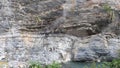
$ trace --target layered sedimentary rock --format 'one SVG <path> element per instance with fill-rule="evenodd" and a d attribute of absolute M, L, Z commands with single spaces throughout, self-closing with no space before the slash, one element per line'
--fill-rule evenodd
<path fill-rule="evenodd" d="M 22 67 L 20 68 L 25 68 L 25 66 L 27 66 L 30 61 L 37 61 L 42 63 L 43 64 L 49 64 L 53 62 L 54 61 L 60 62 L 75 61 L 85 61 L 83 62 L 90 61 L 110 61 L 114 58 L 118 57 L 120 42 L 119 38 L 120 32 L 120 27 L 119 29 L 120 23 L 119 24 L 120 17 L 119 8 L 119 4 L 116 4 L 116 1 L 120 2 L 118 1 L 120 0 L 112 1 L 114 0 L 1 0 L 0 3 L 0 45 L 1 43 L 0 50 L 0 58 L 1 62 L 5 62 L 8 63 L 9 67 L 17 68 Z M 109 12 L 113 12 L 113 13 L 112 17 L 111 14 L 106 11 L 105 4 L 107 2 L 108 7 L 111 7 Z"/>

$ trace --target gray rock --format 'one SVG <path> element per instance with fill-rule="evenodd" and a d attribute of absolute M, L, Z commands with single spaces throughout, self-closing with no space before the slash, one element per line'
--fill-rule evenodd
<path fill-rule="evenodd" d="M 99 57 L 95 54 L 96 53 L 92 51 L 88 48 L 79 48 L 77 52 L 74 56 L 74 59 L 71 60 L 76 61 L 85 62 L 88 61 L 93 61 Z"/>
<path fill-rule="evenodd" d="M 61 62 L 76 61 L 96 61 L 100 60 L 102 61 L 106 60 L 109 61 L 115 58 L 118 58 L 119 52 L 120 46 L 119 48 L 120 41 L 116 36 L 111 38 L 112 34 L 110 34 L 110 38 L 106 36 L 106 32 L 113 32 L 114 35 L 115 34 L 119 35 L 119 29 L 111 29 L 111 30 L 108 28 L 115 28 L 116 26 L 119 27 L 119 19 L 120 19 L 119 15 L 115 17 L 115 21 L 111 21 L 109 16 L 110 15 L 105 12 L 101 6 L 101 2 L 104 3 L 109 1 L 110 6 L 115 10 L 119 10 L 119 7 L 115 7 L 115 6 L 119 6 L 119 1 L 117 0 L 116 1 L 112 0 L 101 0 L 100 4 L 99 2 L 98 4 L 99 0 L 93 0 L 89 1 L 85 0 L 75 0 L 78 2 L 72 2 L 72 0 L 0 0 L 0 52 L 0 62 L 7 62 L 9 66 L 9 67 L 16 68 L 27 68 L 29 61 L 37 61 L 41 63 L 42 64 L 49 64 L 53 62 L 54 61 L 61 63 Z M 99 33 L 101 34 L 102 32 L 102 35 L 98 35 Z M 118 31 L 114 33 L 115 30 L 116 31 L 117 30 Z"/>
<path fill-rule="evenodd" d="M 76 48 L 75 46 L 73 50 L 74 56 L 73 61 L 87 61 L 85 60 L 92 61 L 99 61 L 97 60 L 104 61 L 110 61 L 115 58 L 118 58 L 119 52 L 119 47 L 120 49 L 119 44 L 120 46 L 119 41 L 120 40 L 116 38 L 106 39 L 104 35 L 103 36 L 101 35 L 93 35 L 95 36 L 91 36 L 91 39 L 90 37 L 88 41 L 87 39 L 87 43 L 83 43 L 86 41 L 82 40 L 81 39 L 81 43 L 78 44 L 77 42 L 77 47 L 75 44 Z"/>

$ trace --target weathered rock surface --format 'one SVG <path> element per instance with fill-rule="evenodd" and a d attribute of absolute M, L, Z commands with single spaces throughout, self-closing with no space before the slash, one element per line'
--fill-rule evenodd
<path fill-rule="evenodd" d="M 42 63 L 43 64 L 48 64 L 53 62 L 54 61 L 59 62 L 76 61 L 84 62 L 91 61 L 111 61 L 113 59 L 118 57 L 118 55 L 120 47 L 120 40 L 117 38 L 115 38 L 105 39 L 105 36 L 98 34 L 100 35 L 94 35 L 90 37 L 82 38 L 78 38 L 73 36 L 58 34 L 60 35 L 50 35 L 47 37 L 46 37 L 42 35 L 33 35 L 9 36 L 1 36 L 0 40 L 0 44 L 3 46 L 0 46 L 0 60 L 6 62 L 8 62 L 9 66 L 16 68 L 16 66 L 24 65 L 25 67 L 31 61 L 37 61 Z M 14 64 L 16 63 L 17 65 Z"/>
<path fill-rule="evenodd" d="M 5 46 L 0 48 L 5 50 L 2 50 L 3 55 L 1 56 L 1 60 L 8 61 L 8 62 L 17 61 L 24 62 L 37 61 L 42 63 L 43 64 L 48 64 L 54 61 L 60 62 L 64 62 L 70 60 L 71 42 L 72 43 L 71 39 L 69 39 L 69 37 L 62 36 L 60 37 L 55 36 L 55 37 L 50 36 L 52 37 L 36 36 L 37 35 L 33 36 L 34 35 L 30 36 L 26 35 L 27 36 L 10 37 L 6 37 L 8 36 L 1 38 L 2 45 L 6 45 Z M 5 40 L 7 41 L 4 41 Z M 3 56 L 5 57 L 2 57 Z"/>
<path fill-rule="evenodd" d="M 30 60 L 31 61 L 37 61 L 42 63 L 43 64 L 48 64 L 53 62 L 54 61 L 60 62 L 75 61 L 79 61 L 83 62 L 90 61 L 110 61 L 114 58 L 117 58 L 119 53 L 120 45 L 120 41 L 119 37 L 120 33 L 120 22 L 119 24 L 120 18 L 119 7 L 120 5 L 119 0 L 66 0 L 0 0 L 0 53 L 0 61 L 2 62 L 6 62 L 9 66 L 9 68 L 11 67 L 16 68 L 26 68 Z M 103 7 L 104 3 L 107 3 L 113 10 L 115 14 L 113 19 L 108 12 Z"/>
<path fill-rule="evenodd" d="M 80 42 L 81 41 L 76 42 L 76 43 L 73 49 L 74 57 L 73 61 L 84 61 L 84 62 L 88 60 L 89 61 L 110 61 L 114 58 L 117 58 L 118 57 L 118 53 L 119 51 L 118 50 L 120 49 L 119 45 L 120 47 L 120 40 L 118 38 L 114 38 L 106 39 L 107 38 L 103 35 L 95 35 L 93 36 L 89 37 L 91 38 L 84 39 Z M 84 44 L 81 44 L 82 43 Z M 112 49 L 114 50 L 111 50 Z"/>

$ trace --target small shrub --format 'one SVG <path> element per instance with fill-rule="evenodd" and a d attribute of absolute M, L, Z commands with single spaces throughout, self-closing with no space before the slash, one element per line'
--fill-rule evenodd
<path fill-rule="evenodd" d="M 114 17 L 114 12 L 112 8 L 110 8 L 112 7 L 107 4 L 104 4 L 102 7 L 104 11 L 106 11 L 110 18 L 113 19 Z"/>
<path fill-rule="evenodd" d="M 103 64 L 102 63 L 101 68 L 109 68 L 109 66 L 107 66 Z M 99 68 L 100 68 L 100 67 L 99 66 Z"/>
<path fill-rule="evenodd" d="M 112 11 L 112 8 L 107 4 L 105 4 L 102 6 L 105 11 L 110 12 Z"/>
<path fill-rule="evenodd" d="M 61 68 L 62 67 L 61 64 L 54 62 L 51 64 L 43 66 L 38 62 L 30 62 L 29 68 Z"/>
<path fill-rule="evenodd" d="M 38 62 L 31 62 L 29 66 L 29 68 L 42 68 L 42 65 Z"/>
<path fill-rule="evenodd" d="M 96 68 L 97 66 L 95 62 L 93 62 L 90 68 Z"/>
<path fill-rule="evenodd" d="M 110 68 L 120 68 L 120 59 L 115 59 L 111 62 L 107 62 L 104 64 Z"/>
<path fill-rule="evenodd" d="M 61 64 L 54 62 L 53 63 L 46 66 L 46 68 L 61 68 Z"/>

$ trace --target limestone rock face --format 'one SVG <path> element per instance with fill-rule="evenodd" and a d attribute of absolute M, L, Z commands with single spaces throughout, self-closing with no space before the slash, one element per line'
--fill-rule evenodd
<path fill-rule="evenodd" d="M 104 60 L 110 61 L 114 58 L 118 58 L 118 52 L 120 48 L 120 42 L 119 38 L 120 32 L 120 22 L 119 24 L 120 19 L 119 4 L 119 0 L 0 0 L 0 53 L 0 62 L 7 62 L 9 66 L 9 67 L 18 68 L 27 68 L 29 62 L 32 61 L 37 61 L 42 63 L 43 64 L 49 64 L 53 62 L 54 61 L 60 62 L 75 61 L 99 61 L 97 60 L 106 61 Z M 107 3 L 114 13 L 112 15 L 105 10 L 105 8 L 103 8 L 105 3 Z"/>
<path fill-rule="evenodd" d="M 71 60 L 71 54 L 72 40 L 69 36 L 59 35 L 59 38 L 58 35 L 57 35 L 46 37 L 42 35 L 26 35 L 18 36 L 14 36 L 10 35 L 12 36 L 1 36 L 0 40 L 0 44 L 3 46 L 0 46 L 0 61 L 3 61 L 8 63 L 9 64 L 9 68 L 11 67 L 16 68 L 17 66 L 17 68 L 21 65 L 26 66 L 32 61 L 33 62 L 41 62 L 43 64 L 49 64 L 53 62 L 53 61 L 60 62 L 66 62 Z"/>
<path fill-rule="evenodd" d="M 104 3 L 102 2 L 98 3 L 95 1 L 89 0 L 91 1 L 83 0 L 76 0 L 72 2 L 72 0 L 38 0 L 40 1 L 34 0 L 29 0 L 31 1 L 24 0 L 16 1 L 18 0 L 14 0 L 10 1 L 6 0 L 5 1 L 1 1 L 1 21 L 0 25 L 1 29 L 1 34 L 13 33 L 14 31 L 14 35 L 16 33 L 22 34 L 26 33 L 30 34 L 34 34 L 57 33 L 62 33 L 71 35 L 80 37 L 81 36 L 85 36 L 97 34 L 101 32 L 110 24 L 112 23 L 111 19 L 108 13 L 102 8 L 101 3 Z"/>
<path fill-rule="evenodd" d="M 35 62 L 37 61 L 42 63 L 43 64 L 49 64 L 53 62 L 54 61 L 61 63 L 61 62 L 74 61 L 84 62 L 97 61 L 109 61 L 113 60 L 113 59 L 118 57 L 119 53 L 120 45 L 120 40 L 117 38 L 115 38 L 105 39 L 105 36 L 103 35 L 94 35 L 90 37 L 83 38 L 79 38 L 72 36 L 60 34 L 58 35 L 53 35 L 53 34 L 46 37 L 43 35 L 24 35 L 18 36 L 20 35 L 12 36 L 8 35 L 1 36 L 0 40 L 0 44 L 3 46 L 0 46 L 0 60 L 3 61 L 7 62 L 9 65 L 9 67 L 11 67 L 15 68 L 20 66 L 23 65 L 24 67 L 27 66 L 30 61 L 34 61 Z"/>
<path fill-rule="evenodd" d="M 79 45 L 78 42 L 76 43 L 73 49 L 74 56 L 73 61 L 83 61 L 84 62 L 88 60 L 89 61 L 110 61 L 114 58 L 118 57 L 118 51 L 120 47 L 118 46 L 120 46 L 119 39 L 116 38 L 112 39 L 114 38 L 109 39 L 105 39 L 105 36 L 101 35 L 93 35 L 95 36 L 91 36 L 90 38 L 85 39 L 80 42 L 79 41 Z M 112 49 L 114 50 L 111 50 Z"/>

